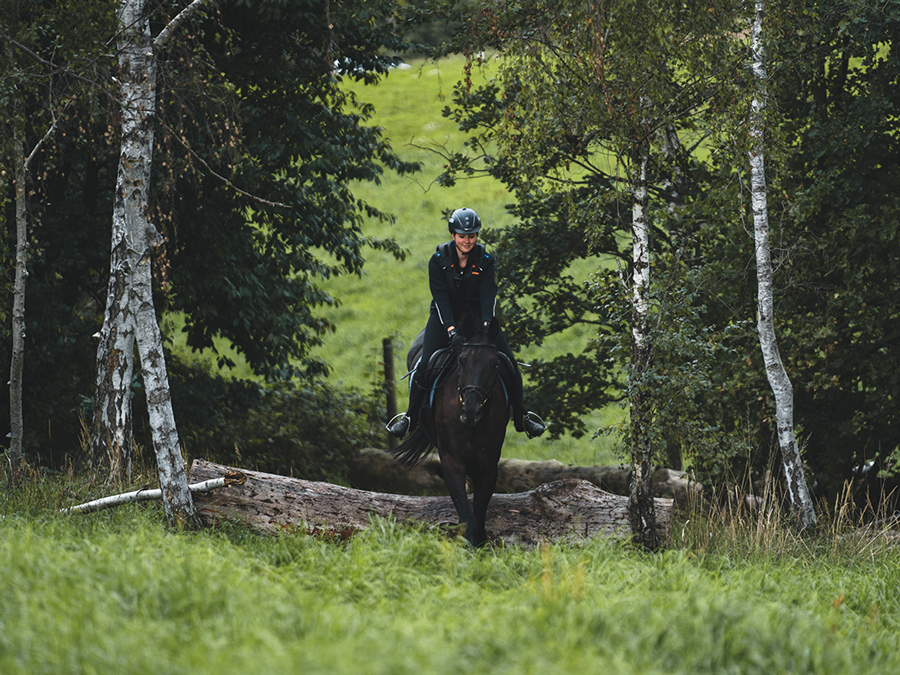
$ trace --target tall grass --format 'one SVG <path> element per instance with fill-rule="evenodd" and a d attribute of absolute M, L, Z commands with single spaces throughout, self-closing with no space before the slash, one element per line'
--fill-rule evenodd
<path fill-rule="evenodd" d="M 676 529 L 670 550 L 650 556 L 606 538 L 581 544 L 552 544 L 530 550 L 503 546 L 476 551 L 438 531 L 375 518 L 368 529 L 346 540 L 294 533 L 266 538 L 231 524 L 196 533 L 168 530 L 158 505 L 132 505 L 90 515 L 58 516 L 55 509 L 79 500 L 90 486 L 36 476 L 23 494 L 1 493 L 0 504 L 0 671 L 5 674 L 74 673 L 410 673 L 889 673 L 900 672 L 900 559 L 898 548 L 871 532 L 860 534 L 846 520 L 812 538 L 791 537 L 775 523 L 765 537 L 755 533 L 758 520 L 721 514 L 703 522 L 701 514 Z"/>

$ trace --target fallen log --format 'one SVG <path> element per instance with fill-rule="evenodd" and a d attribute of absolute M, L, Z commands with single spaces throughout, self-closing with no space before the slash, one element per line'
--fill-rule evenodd
<path fill-rule="evenodd" d="M 350 484 L 357 488 L 371 491 L 413 495 L 447 495 L 439 458 L 434 454 L 412 469 L 406 469 L 383 450 L 367 448 L 360 451 L 350 465 Z M 574 479 L 585 480 L 612 494 L 628 495 L 631 476 L 631 466 L 569 466 L 556 460 L 532 461 L 513 459 L 500 459 L 496 493 L 515 493 L 534 489 L 541 485 L 559 480 Z M 685 472 L 659 467 L 652 474 L 654 496 L 673 499 L 680 507 L 696 501 L 702 492 L 702 485 Z"/>
<path fill-rule="evenodd" d="M 191 466 L 191 482 L 213 479 L 238 470 L 247 477 L 245 483 L 214 492 L 195 496 L 195 506 L 204 525 L 211 526 L 222 520 L 238 520 L 266 533 L 304 529 L 341 533 L 349 529 L 365 529 L 373 516 L 392 517 L 399 521 L 417 521 L 442 526 L 456 527 L 459 519 L 449 497 L 422 497 L 367 491 L 224 466 L 196 459 Z M 626 511 L 627 497 L 609 494 L 585 480 L 569 479 L 551 482 L 524 493 L 494 495 L 487 513 L 488 538 L 527 545 L 553 540 L 590 538 L 602 535 L 628 537 L 629 529 Z M 657 530 L 660 542 L 667 541 L 671 527 L 672 499 L 656 499 Z"/>

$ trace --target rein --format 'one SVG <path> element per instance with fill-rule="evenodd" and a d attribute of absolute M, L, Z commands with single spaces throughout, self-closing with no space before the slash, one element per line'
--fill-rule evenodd
<path fill-rule="evenodd" d="M 490 396 L 498 378 L 495 375 L 490 387 L 486 389 L 477 385 L 467 385 L 463 387 L 458 384 L 458 395 L 460 404 L 464 406 L 464 400 L 467 395 L 474 392 L 482 398 L 479 407 L 484 406 Z M 462 347 L 484 347 L 493 348 L 496 352 L 497 346 L 493 344 L 477 343 L 464 343 Z"/>

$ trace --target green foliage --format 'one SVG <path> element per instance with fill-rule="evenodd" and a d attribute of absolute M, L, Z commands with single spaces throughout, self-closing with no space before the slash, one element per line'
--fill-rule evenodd
<path fill-rule="evenodd" d="M 796 390 L 797 417 L 811 448 L 807 459 L 827 494 L 835 495 L 855 468 L 872 459 L 881 467 L 900 442 L 900 424 L 895 411 L 900 388 L 900 304 L 900 264 L 895 253 L 900 245 L 900 203 L 895 186 L 900 178 L 900 151 L 895 112 L 900 104 L 900 66 L 896 57 L 900 23 L 894 2 L 891 11 L 864 3 L 847 12 L 833 12 L 831 3 L 808 10 L 807 31 L 800 31 L 779 14 L 772 18 L 779 62 L 789 64 L 775 83 L 780 116 L 776 133 L 791 147 L 776 173 L 783 215 L 783 236 L 791 247 L 785 254 L 779 311 L 783 313 L 785 340 L 782 351 L 788 358 Z"/>
<path fill-rule="evenodd" d="M 871 460 L 877 469 L 885 466 L 900 440 L 894 408 L 900 388 L 894 361 L 898 353 L 897 262 L 893 253 L 900 242 L 897 224 L 900 207 L 893 187 L 900 171 L 896 132 L 885 109 L 897 105 L 898 64 L 888 56 L 895 48 L 899 25 L 895 17 L 863 4 L 846 14 L 833 5 L 779 7 L 768 15 L 767 43 L 771 61 L 767 139 L 770 226 L 775 270 L 776 329 L 780 352 L 794 387 L 794 421 L 818 494 L 833 499 L 842 492 L 844 482 L 855 478 L 861 491 L 870 487 L 854 471 Z M 710 160 L 714 170 L 704 179 L 710 200 L 695 212 L 690 257 L 706 265 L 704 324 L 722 330 L 754 318 L 756 310 L 752 264 L 754 242 L 736 224 L 750 222 L 749 205 L 739 189 L 744 146 L 722 142 Z M 774 426 L 774 405 L 765 382 L 754 331 L 739 331 L 730 338 L 734 356 L 719 363 L 717 378 L 728 394 L 733 416 L 745 410 L 745 427 L 758 430 L 748 468 L 739 464 L 734 473 L 760 477 L 770 464 L 769 440 Z"/>
<path fill-rule="evenodd" d="M 769 539 L 754 538 L 754 526 L 740 529 L 746 545 L 736 547 L 722 523 L 694 514 L 670 550 L 650 557 L 604 539 L 584 544 L 553 544 L 530 550 L 504 546 L 475 551 L 439 532 L 375 519 L 367 530 L 344 541 L 292 532 L 264 538 L 231 524 L 198 533 L 174 532 L 163 527 L 160 507 L 132 505 L 84 516 L 61 517 L 52 510 L 81 499 L 82 486 L 62 483 L 45 495 L 43 507 L 24 516 L 18 500 L 6 492 L 0 494 L 0 623 L 0 669 L 8 675 L 116 671 L 124 663 L 135 672 L 186 673 L 443 673 L 585 673 L 799 673 L 841 675 L 896 672 L 900 666 L 900 601 L 895 590 L 900 582 L 898 548 L 847 531 L 807 541 L 770 531 Z"/>
<path fill-rule="evenodd" d="M 210 347 L 216 337 L 228 341 L 258 374 L 272 378 L 320 374 L 326 367 L 308 351 L 335 327 L 320 311 L 336 302 L 319 284 L 340 273 L 360 274 L 366 250 L 402 257 L 404 251 L 388 237 L 376 239 L 361 232 L 364 217 L 390 222 L 390 216 L 357 197 L 352 190 L 362 182 L 380 182 L 386 172 L 411 173 L 416 164 L 398 159 L 378 128 L 367 123 L 373 109 L 341 86 L 342 78 L 374 83 L 388 71 L 393 53 L 404 49 L 393 2 L 223 2 L 188 26 L 159 53 L 159 97 L 153 177 L 153 221 L 166 238 L 154 261 L 156 308 L 185 316 L 185 337 L 190 348 Z M 93 95 L 73 100 L 36 161 L 38 180 L 31 199 L 33 231 L 29 285 L 25 396 L 28 451 L 51 464 L 54 451 L 72 452 L 77 444 L 80 403 L 92 394 L 96 345 L 91 338 L 102 319 L 109 262 L 108 246 L 118 144 L 109 43 L 116 29 L 98 18 L 109 6 L 102 3 L 82 15 L 101 36 L 82 34 L 86 49 L 100 49 L 106 56 L 93 63 Z M 24 110 L 36 123 L 28 138 L 39 134 L 44 91 L 28 90 Z M 181 6 L 157 7 L 152 26 L 157 31 Z M 9 251 L 15 224 L 6 200 L 3 251 Z M 41 36 L 53 50 L 52 37 L 67 35 L 80 24 L 68 17 L 68 27 Z M 25 21 L 18 37 L 35 26 Z M 223 353 L 219 364 L 229 363 L 229 353 Z"/>
<path fill-rule="evenodd" d="M 645 433 L 655 464 L 681 469 L 686 463 L 699 481 L 708 487 L 744 481 L 747 474 L 746 459 L 755 450 L 752 437 L 741 424 L 741 400 L 747 395 L 733 381 L 729 382 L 723 364 L 741 356 L 736 347 L 752 326 L 737 324 L 720 329 L 714 325 L 703 325 L 709 314 L 704 304 L 707 297 L 707 270 L 686 264 L 679 256 L 687 251 L 683 247 L 678 254 L 657 256 L 655 263 L 649 344 L 650 362 L 640 373 L 630 369 L 625 372 L 623 406 L 627 405 L 636 390 L 653 423 Z M 627 318 L 630 306 L 630 290 L 609 274 L 594 282 L 599 289 L 603 278 L 605 315 Z M 598 349 L 614 362 L 627 363 L 632 349 L 629 328 L 625 325 L 598 337 Z M 604 431 L 621 433 L 625 447 L 633 447 L 632 428 L 626 421 Z"/>
<path fill-rule="evenodd" d="M 397 36 L 393 2 L 382 0 L 364 4 L 308 2 L 224 3 L 200 28 L 195 50 L 177 56 L 191 65 L 184 71 L 173 62 L 161 115 L 181 142 L 169 141 L 161 156 L 159 182 L 169 188 L 159 208 L 166 238 L 167 273 L 174 288 L 168 308 L 184 312 L 187 343 L 192 348 L 214 348 L 214 335 L 229 340 L 259 375 L 283 376 L 295 368 L 310 375 L 323 372 L 323 365 L 307 354 L 333 326 L 318 310 L 335 302 L 318 284 L 336 274 L 361 272 L 364 248 L 384 249 L 403 257 L 397 243 L 365 237 L 361 228 L 364 216 L 388 221 L 392 218 L 354 195 L 352 188 L 357 181 L 379 184 L 385 171 L 413 172 L 417 165 L 399 160 L 378 127 L 367 124 L 373 109 L 340 84 L 343 77 L 374 84 L 394 62 L 388 54 L 409 46 Z M 189 147 L 224 172 L 227 179 L 245 193 L 239 193 L 208 172 L 195 170 L 193 157 L 184 150 L 185 139 Z M 197 90 L 186 114 L 179 92 L 187 86 Z M 197 83 L 198 70 L 206 79 Z"/>
<path fill-rule="evenodd" d="M 753 326 L 756 309 L 753 243 L 743 226 L 749 220 L 749 198 L 745 190 L 747 137 L 742 125 L 750 97 L 738 6 L 634 5 L 628 2 L 568 3 L 517 2 L 473 16 L 463 38 L 470 45 L 502 45 L 507 61 L 490 83 L 459 85 L 448 113 L 470 136 L 468 151 L 449 155 L 446 183 L 485 170 L 514 190 L 516 223 L 496 238 L 498 257 L 508 256 L 516 267 L 506 271 L 516 284 L 513 341 L 541 340 L 562 325 L 596 323 L 601 342 L 545 367 L 560 379 L 539 384 L 559 404 L 546 403 L 562 423 L 578 429 L 574 407 L 588 409 L 639 385 L 655 397 L 657 453 L 680 446 L 704 477 L 757 481 L 771 465 L 774 411 Z M 765 35 L 769 71 L 767 141 L 770 222 L 776 267 L 776 319 L 780 350 L 795 388 L 795 425 L 819 494 L 833 498 L 857 467 L 872 459 L 880 468 L 900 442 L 895 405 L 900 389 L 893 360 L 898 352 L 896 262 L 898 210 L 896 114 L 900 63 L 894 56 L 898 25 L 895 11 L 872 5 L 787 3 L 769 9 Z M 629 197 L 625 189 L 629 156 L 638 141 L 651 147 L 650 218 L 655 231 L 653 368 L 636 379 L 614 367 L 627 361 L 628 297 L 609 293 L 616 281 L 603 276 L 579 289 L 565 267 L 592 250 L 627 260 Z M 614 361 L 596 356 L 610 343 L 618 346 Z"/>
<path fill-rule="evenodd" d="M 509 208 L 518 222 L 492 237 L 512 288 L 507 311 L 513 343 L 540 345 L 551 336 L 581 325 L 593 333 L 578 351 L 536 363 L 531 394 L 552 414 L 554 435 L 566 430 L 581 436 L 586 430 L 581 414 L 619 400 L 637 386 L 656 391 L 661 397 L 654 410 L 662 413 L 670 402 L 704 388 L 704 376 L 691 370 L 692 385 L 679 376 L 690 370 L 675 362 L 706 340 L 705 329 L 680 316 L 670 336 L 655 338 L 654 358 L 671 359 L 640 385 L 623 368 L 630 360 L 630 299 L 620 291 L 613 264 L 630 277 L 630 255 L 626 234 L 631 228 L 630 170 L 635 154 L 651 153 L 651 219 L 661 256 L 674 257 L 673 241 L 682 223 L 656 213 L 684 212 L 697 198 L 705 169 L 683 144 L 707 132 L 715 118 L 708 113 L 731 97 L 730 80 L 736 67 L 731 35 L 734 17 L 729 3 L 636 6 L 629 2 L 553 3 L 524 1 L 485 11 L 460 38 L 470 50 L 488 43 L 502 48 L 504 57 L 495 77 L 480 86 L 467 79 L 455 88 L 453 106 L 444 110 L 469 136 L 467 152 L 451 153 L 442 182 L 452 185 L 459 177 L 485 172 L 504 182 L 517 199 Z M 710 434 L 716 423 L 692 421 L 696 406 L 663 416 L 658 434 L 681 446 L 713 447 Z M 589 284 L 572 276 L 573 267 L 597 254 L 605 258 L 604 270 Z M 658 309 L 656 327 L 667 332 L 666 319 L 677 319 L 669 310 Z M 658 384 L 671 378 L 670 396 L 661 395 Z M 696 354 L 686 362 L 712 360 L 708 354 Z M 677 300 L 670 307 L 682 307 L 686 301 Z"/>
<path fill-rule="evenodd" d="M 382 412 L 374 400 L 361 394 L 314 380 L 299 382 L 276 381 L 263 384 L 245 380 L 227 379 L 210 373 L 204 365 L 175 363 L 170 366 L 170 378 L 180 437 L 189 455 L 231 465 L 249 467 L 266 472 L 347 484 L 350 459 L 359 448 L 378 446 L 383 442 Z"/>

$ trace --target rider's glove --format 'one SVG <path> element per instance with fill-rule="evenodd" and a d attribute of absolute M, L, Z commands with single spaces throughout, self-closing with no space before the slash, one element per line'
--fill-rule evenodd
<path fill-rule="evenodd" d="M 451 349 L 458 353 L 460 352 L 466 340 L 454 329 L 448 330 L 449 344 Z"/>

